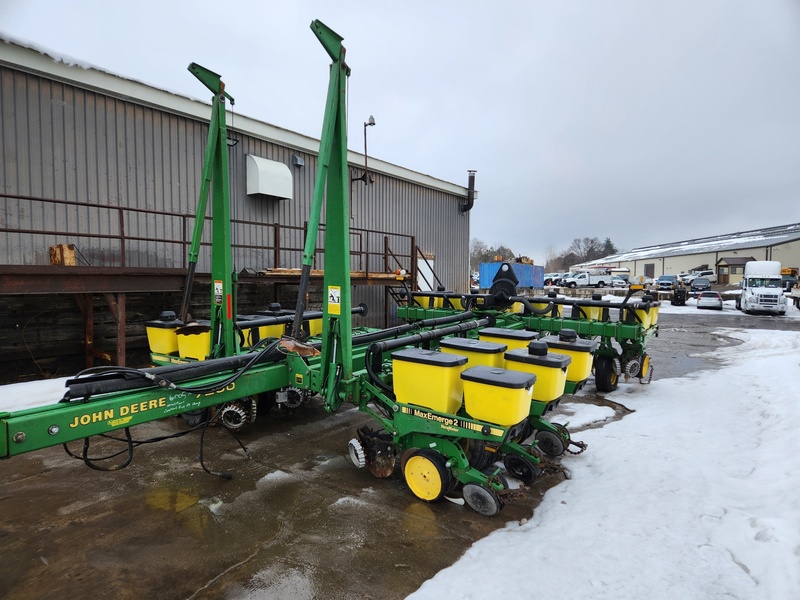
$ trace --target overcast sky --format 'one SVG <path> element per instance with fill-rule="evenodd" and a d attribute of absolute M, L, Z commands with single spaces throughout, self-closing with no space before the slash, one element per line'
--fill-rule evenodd
<path fill-rule="evenodd" d="M 185 68 L 194 61 L 221 74 L 236 102 L 235 112 L 319 138 L 330 60 L 308 27 L 316 17 L 343 36 L 351 72 L 349 92 L 349 148 L 363 152 L 363 122 L 372 114 L 378 124 L 369 130 L 369 155 L 465 186 L 468 169 L 476 169 L 479 198 L 472 213 L 472 236 L 544 262 L 548 253 L 564 251 L 575 237 L 609 237 L 620 249 L 799 222 L 800 180 L 800 2 L 793 0 L 661 0 L 440 2 L 409 0 L 395 2 L 230 0 L 215 3 L 204 1 L 0 0 L 0 31 L 123 76 L 205 100 L 205 90 Z"/>

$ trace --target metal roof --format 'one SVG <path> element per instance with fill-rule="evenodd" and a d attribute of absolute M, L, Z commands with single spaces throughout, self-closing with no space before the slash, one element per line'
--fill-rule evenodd
<path fill-rule="evenodd" d="M 708 237 L 643 247 L 605 257 L 580 265 L 587 266 L 609 262 L 618 262 L 706 253 L 717 252 L 724 252 L 736 250 L 774 246 L 800 239 L 800 223 L 791 224 Z"/>
<path fill-rule="evenodd" d="M 725 262 L 724 263 L 729 266 L 738 266 L 746 264 L 748 262 L 756 260 L 754 257 L 750 256 L 748 257 L 721 257 L 718 262 L 719 263 Z"/>

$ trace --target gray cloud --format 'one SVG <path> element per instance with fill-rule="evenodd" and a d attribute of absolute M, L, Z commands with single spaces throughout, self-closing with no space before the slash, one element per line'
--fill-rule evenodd
<path fill-rule="evenodd" d="M 369 132 L 370 155 L 464 185 L 467 169 L 477 169 L 480 195 L 472 216 L 472 234 L 491 244 L 502 243 L 542 263 L 548 248 L 564 250 L 576 236 L 610 237 L 621 249 L 799 221 L 796 207 L 800 191 L 800 9 L 790 0 L 646 2 L 613 0 L 601 3 L 511 2 L 293 3 L 230 1 L 223 6 L 209 2 L 138 2 L 136 9 L 99 0 L 70 2 L 31 0 L 23 4 L 0 5 L 2 28 L 7 33 L 126 76 L 195 97 L 204 97 L 204 91 L 184 69 L 192 60 L 221 73 L 236 101 L 235 111 L 316 137 L 320 132 L 329 60 L 307 27 L 317 17 L 344 36 L 353 73 L 350 82 L 350 148 L 361 150 L 362 123 L 372 113 L 379 124 Z"/>

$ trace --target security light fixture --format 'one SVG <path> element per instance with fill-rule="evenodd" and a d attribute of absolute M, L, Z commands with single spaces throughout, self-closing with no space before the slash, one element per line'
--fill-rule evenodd
<path fill-rule="evenodd" d="M 370 115 L 368 119 L 364 124 L 364 149 L 365 167 L 364 172 L 361 176 L 352 178 L 352 181 L 362 180 L 367 185 L 374 182 L 374 181 L 368 172 L 367 138 L 367 127 L 374 126 L 376 123 L 374 116 Z"/>

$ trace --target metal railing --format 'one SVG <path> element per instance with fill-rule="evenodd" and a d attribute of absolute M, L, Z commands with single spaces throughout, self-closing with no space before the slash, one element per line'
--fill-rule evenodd
<path fill-rule="evenodd" d="M 195 216 L 172 211 L 109 205 L 100 205 L 95 203 L 0 193 L 0 234 L 18 236 L 19 244 L 9 244 L 0 251 L 0 265 L 30 264 L 30 257 L 22 258 L 26 247 L 44 251 L 56 240 L 60 243 L 72 243 L 90 266 L 119 267 L 184 268 L 187 264 Z M 297 226 L 231 218 L 232 239 L 231 247 L 234 257 L 257 256 L 262 263 L 259 268 L 300 268 L 308 224 Z M 392 272 L 397 268 L 403 268 L 413 275 L 412 281 L 416 281 L 416 259 L 418 251 L 414 236 L 369 229 L 351 228 L 351 268 L 366 274 Z M 164 235 L 160 237 L 141 232 L 155 229 L 179 233 L 175 236 Z M 320 231 L 316 255 L 324 253 L 324 223 Z M 132 264 L 131 255 L 146 256 L 145 264 Z M 260 241 L 256 243 L 236 242 L 237 237 Z M 211 246 L 210 241 L 203 241 L 201 247 Z M 90 259 L 98 261 L 103 264 L 91 264 Z"/>

